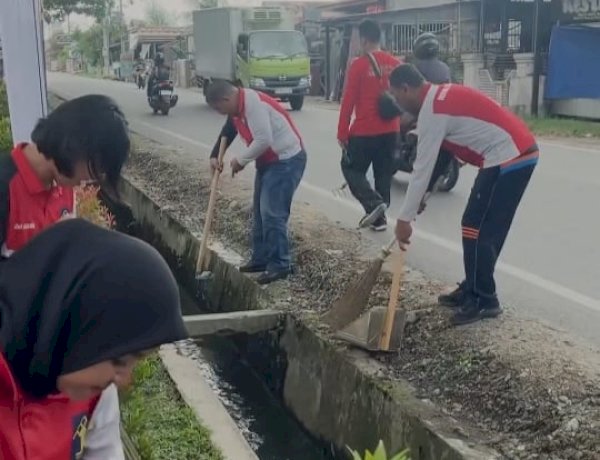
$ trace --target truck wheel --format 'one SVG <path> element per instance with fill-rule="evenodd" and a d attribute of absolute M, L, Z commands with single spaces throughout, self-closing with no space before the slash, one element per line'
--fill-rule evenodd
<path fill-rule="evenodd" d="M 161 111 L 162 115 L 167 116 L 169 114 L 170 108 L 171 107 L 165 107 L 161 109 Z"/>
<path fill-rule="evenodd" d="M 302 109 L 304 101 L 304 96 L 294 96 L 290 97 L 290 104 L 293 111 L 299 111 Z"/>

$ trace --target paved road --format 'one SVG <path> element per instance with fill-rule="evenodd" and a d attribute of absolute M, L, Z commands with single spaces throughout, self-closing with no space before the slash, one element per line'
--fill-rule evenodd
<path fill-rule="evenodd" d="M 575 337 L 600 346 L 600 287 L 599 276 L 600 246 L 598 242 L 600 215 L 598 203 L 600 199 L 600 151 L 570 144 L 564 143 L 541 142 L 542 158 L 521 207 L 506 245 L 498 272 L 499 291 L 505 304 L 514 306 L 526 316 L 542 318 L 555 327 L 567 330 Z M 180 90 L 180 102 L 169 117 L 151 115 L 145 96 L 130 84 L 73 77 L 62 74 L 51 74 L 49 80 L 51 89 L 68 98 L 89 93 L 103 93 L 114 97 L 121 105 L 135 130 L 155 140 L 175 144 L 202 155 L 214 142 L 223 120 L 208 109 L 199 92 Z M 335 140 L 337 111 L 314 104 L 293 115 L 304 137 L 309 156 L 308 166 L 300 192 L 300 198 L 318 207 L 335 220 L 354 227 L 361 214 L 359 206 L 350 199 L 338 200 L 329 191 L 343 182 L 339 167 L 339 149 Z M 410 265 L 450 284 L 460 280 L 462 275 L 460 236 L 460 219 L 476 170 L 467 167 L 462 169 L 459 185 L 450 193 L 437 195 L 429 202 L 428 211 L 417 221 L 418 230 L 408 257 Z M 393 186 L 393 200 L 390 216 L 399 211 L 407 183 L 401 178 Z M 392 237 L 390 229 L 387 235 L 372 235 L 382 242 Z"/>

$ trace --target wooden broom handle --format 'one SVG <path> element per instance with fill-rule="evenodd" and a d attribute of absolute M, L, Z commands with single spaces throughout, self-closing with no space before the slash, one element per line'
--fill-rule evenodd
<path fill-rule="evenodd" d="M 220 170 L 227 147 L 227 138 L 223 136 L 220 140 L 218 158 L 218 165 L 219 167 L 214 170 L 210 188 L 210 194 L 207 212 L 204 224 L 201 241 L 199 252 L 196 265 L 196 272 L 201 274 L 206 256 L 208 238 L 210 231 L 215 209 L 219 179 L 221 171 Z"/>
<path fill-rule="evenodd" d="M 393 330 L 397 305 L 404 272 L 404 251 L 398 251 L 395 261 L 393 276 L 388 306 L 385 318 L 384 325 L 380 339 L 379 346 L 379 350 L 388 351 L 390 346 L 391 337 Z"/>

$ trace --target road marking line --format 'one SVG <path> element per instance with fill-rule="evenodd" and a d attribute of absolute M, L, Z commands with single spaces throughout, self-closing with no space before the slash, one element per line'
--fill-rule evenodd
<path fill-rule="evenodd" d="M 600 312 L 600 301 L 559 284 L 507 263 L 502 262 L 498 262 L 497 266 L 497 270 L 523 281 L 525 281 L 541 289 L 561 297 L 579 304 L 593 311 Z M 415 228 L 413 235 L 422 240 L 436 245 L 456 254 L 462 255 L 462 245 L 423 230 Z M 331 192 L 302 180 L 301 186 L 315 193 L 327 198 L 332 199 Z M 362 207 L 357 203 L 340 199 L 339 202 L 345 206 L 363 213 Z"/>
<path fill-rule="evenodd" d="M 146 122 L 138 121 L 132 121 L 131 124 L 134 125 L 141 125 L 149 129 L 160 132 L 167 135 L 175 138 L 187 143 L 203 148 L 212 149 L 211 145 L 193 139 L 183 135 L 177 133 L 151 124 Z"/>
<path fill-rule="evenodd" d="M 541 289 L 571 301 L 596 312 L 600 312 L 600 301 L 562 285 L 546 279 L 528 271 L 506 263 L 500 262 L 497 265 L 497 270 L 514 277 L 527 282 Z M 414 235 L 422 240 L 435 244 L 451 252 L 458 254 L 462 254 L 462 246 L 452 241 L 419 229 L 415 229 Z M 211 149 L 211 145 L 202 142 L 163 128 L 158 127 L 146 122 L 137 121 L 133 121 L 132 125 L 140 125 L 167 135 L 185 142 L 202 148 Z M 333 199 L 331 192 L 327 190 L 309 183 L 303 180 L 299 186 L 329 199 Z M 340 199 L 336 200 L 348 208 L 362 212 L 362 208 L 357 203 L 347 200 Z M 580 147 L 564 146 L 568 148 L 594 152 L 594 150 Z M 563 144 L 553 144 L 558 146 Z"/>
<path fill-rule="evenodd" d="M 541 141 L 539 142 L 543 155 L 543 148 L 545 145 L 557 148 L 561 148 L 569 150 L 575 150 L 588 153 L 600 153 L 600 150 L 586 147 L 582 146 L 570 145 L 558 142 L 552 141 Z"/>

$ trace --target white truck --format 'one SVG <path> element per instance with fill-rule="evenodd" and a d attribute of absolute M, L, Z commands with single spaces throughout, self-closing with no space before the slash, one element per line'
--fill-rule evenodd
<path fill-rule="evenodd" d="M 205 91 L 213 80 L 228 80 L 238 85 L 264 92 L 282 101 L 289 102 L 293 110 L 300 110 L 310 89 L 310 61 L 305 37 L 301 32 L 294 30 L 292 17 L 284 9 L 276 7 L 232 8 L 227 7 L 194 11 L 193 17 L 196 75 Z"/>

